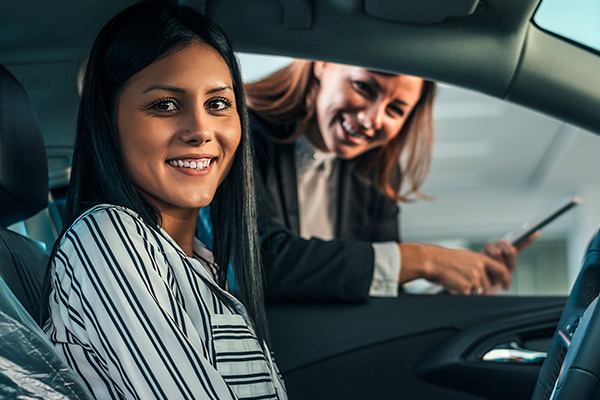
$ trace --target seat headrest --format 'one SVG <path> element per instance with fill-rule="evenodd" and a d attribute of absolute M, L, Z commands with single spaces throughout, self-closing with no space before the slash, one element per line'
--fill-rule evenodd
<path fill-rule="evenodd" d="M 16 78 L 6 69 L 0 65 L 0 225 L 5 227 L 15 222 L 31 217 L 46 207 L 48 200 L 48 167 L 44 142 L 37 118 L 30 100 L 25 90 Z"/>

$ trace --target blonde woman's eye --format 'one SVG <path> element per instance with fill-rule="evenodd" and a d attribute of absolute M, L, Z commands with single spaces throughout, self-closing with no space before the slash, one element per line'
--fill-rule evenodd
<path fill-rule="evenodd" d="M 402 108 L 395 106 L 389 106 L 389 108 L 392 113 L 401 117 L 404 116 L 404 111 Z"/>
<path fill-rule="evenodd" d="M 225 98 L 215 98 L 208 100 L 206 104 L 207 109 L 214 111 L 223 111 L 232 107 L 232 103 L 229 99 Z"/>
<path fill-rule="evenodd" d="M 176 103 L 173 99 L 161 99 L 151 105 L 151 109 L 160 112 L 173 112 L 178 110 L 178 107 Z"/>
<path fill-rule="evenodd" d="M 353 82 L 354 86 L 359 89 L 366 90 L 368 86 L 367 85 L 365 82 L 356 80 L 358 81 L 356 81 Z"/>
<path fill-rule="evenodd" d="M 359 92 L 370 96 L 371 95 L 373 94 L 371 88 L 369 84 L 363 81 L 357 80 L 353 81 L 352 82 L 352 86 Z"/>

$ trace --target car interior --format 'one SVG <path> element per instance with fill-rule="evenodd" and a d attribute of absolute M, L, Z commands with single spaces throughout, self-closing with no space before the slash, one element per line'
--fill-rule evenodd
<path fill-rule="evenodd" d="M 600 233 L 586 234 L 587 247 L 568 295 L 536 296 L 478 296 L 401 294 L 395 299 L 373 298 L 365 304 L 269 303 L 267 311 L 273 349 L 291 399 L 376 399 L 383 398 L 440 399 L 600 399 L 600 308 L 596 307 L 600 286 Z M 189 6 L 217 21 L 240 52 L 333 61 L 397 73 L 412 74 L 473 91 L 544 114 L 594 134 L 600 134 L 600 51 L 544 29 L 533 20 L 537 9 L 547 0 L 394 0 L 182 0 L 177 3 Z M 92 398 L 84 384 L 57 354 L 41 329 L 39 304 L 43 291 L 47 255 L 61 228 L 60 212 L 68 185 L 82 65 L 100 26 L 134 0 L 34 2 L 28 0 L 4 4 L 0 19 L 0 322 L 0 393 L 2 398 Z M 591 217 L 587 224 L 599 226 Z"/>

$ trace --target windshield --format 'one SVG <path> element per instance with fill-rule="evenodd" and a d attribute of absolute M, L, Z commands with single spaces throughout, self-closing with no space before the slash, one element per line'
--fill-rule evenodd
<path fill-rule="evenodd" d="M 570 40 L 578 44 L 592 49 L 596 51 L 600 51 L 600 15 L 600 1 L 594 0 L 572 0 L 568 1 L 560 0 L 543 0 L 540 5 L 534 16 L 534 22 L 541 28 Z"/>

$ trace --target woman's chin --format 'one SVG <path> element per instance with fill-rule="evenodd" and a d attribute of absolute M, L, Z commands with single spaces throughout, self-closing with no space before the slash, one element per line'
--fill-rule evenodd
<path fill-rule="evenodd" d="M 355 158 L 363 154 L 364 154 L 365 151 L 361 151 L 360 149 L 342 145 L 343 146 L 337 146 L 334 150 L 335 153 L 338 158 L 345 160 L 350 160 Z"/>

